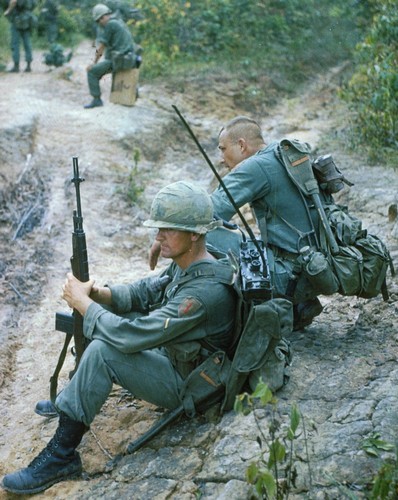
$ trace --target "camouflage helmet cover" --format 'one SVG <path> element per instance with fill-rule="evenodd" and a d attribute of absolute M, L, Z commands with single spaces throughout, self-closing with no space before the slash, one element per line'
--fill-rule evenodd
<path fill-rule="evenodd" d="M 111 14 L 111 10 L 104 4 L 96 4 L 93 9 L 92 12 L 92 14 L 94 21 L 97 21 L 102 17 L 107 14 Z"/>
<path fill-rule="evenodd" d="M 217 221 L 213 220 L 213 205 L 210 197 L 205 190 L 191 183 L 183 181 L 179 181 L 169 185 L 160 190 L 155 197 L 152 203 L 150 214 L 150 219 L 145 221 L 144 225 L 148 227 L 176 229 L 182 231 L 187 231 L 200 234 L 204 234 L 221 225 L 221 221 Z"/>

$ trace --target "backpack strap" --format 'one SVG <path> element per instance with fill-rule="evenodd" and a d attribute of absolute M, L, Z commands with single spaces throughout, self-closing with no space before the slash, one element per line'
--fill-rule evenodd
<path fill-rule="evenodd" d="M 339 253 L 339 246 L 333 234 L 322 204 L 319 195 L 319 185 L 313 171 L 310 159 L 310 146 L 306 143 L 302 143 L 297 140 L 282 139 L 276 149 L 277 155 L 285 168 L 289 176 L 301 194 L 307 196 L 311 197 L 319 216 L 327 237 L 331 253 L 334 255 Z"/>

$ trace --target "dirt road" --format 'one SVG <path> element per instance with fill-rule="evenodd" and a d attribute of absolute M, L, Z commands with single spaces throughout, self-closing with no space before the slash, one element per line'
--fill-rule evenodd
<path fill-rule="evenodd" d="M 215 88 L 209 87 L 204 98 L 201 82 L 190 81 L 178 92 L 168 83 L 142 85 L 136 106 L 129 108 L 108 103 L 110 78 L 102 83 L 105 107 L 85 111 L 82 105 L 89 101 L 84 70 L 93 50 L 88 43 L 79 47 L 68 66 L 51 71 L 35 57 L 32 74 L 0 74 L 0 160 L 0 302 L 0 364 L 0 476 L 26 465 L 49 440 L 57 423 L 45 421 L 32 411 L 38 399 L 48 398 L 50 377 L 63 341 L 63 334 L 54 331 L 54 312 L 67 310 L 60 298 L 60 288 L 69 266 L 74 195 L 70 182 L 73 156 L 78 156 L 82 175 L 86 180 L 81 186 L 83 215 L 89 253 L 90 273 L 100 284 L 132 280 L 149 273 L 146 256 L 153 235 L 141 227 L 155 192 L 165 184 L 183 178 L 202 183 L 207 190 L 215 183 L 211 173 L 177 120 L 170 104 L 177 104 L 189 120 L 212 158 L 217 161 L 216 139 L 221 123 L 235 115 L 245 113 L 244 105 L 234 106 L 234 84 L 226 80 Z M 298 400 L 319 430 L 311 437 L 318 498 L 342 498 L 335 483 L 351 486 L 365 466 L 358 495 L 379 465 L 368 461 L 361 449 L 361 439 L 376 431 L 389 441 L 395 437 L 397 406 L 397 312 L 398 283 L 390 279 L 391 301 L 335 297 L 322 299 L 326 310 L 315 324 L 291 339 L 296 352 L 291 382 L 281 394 L 282 406 Z M 81 446 L 87 480 L 60 483 L 38 497 L 64 499 L 79 498 L 197 498 L 199 484 L 203 498 L 222 498 L 230 491 L 229 498 L 242 498 L 243 472 L 208 472 L 211 465 L 202 454 L 214 455 L 215 444 L 232 425 L 230 416 L 220 424 L 218 435 L 211 434 L 195 450 L 202 465 L 182 478 L 165 471 L 161 477 L 167 483 L 154 492 L 148 487 L 160 479 L 157 469 L 129 478 L 119 471 L 107 483 L 106 463 L 149 426 L 160 410 L 130 398 L 116 388 Z M 330 152 L 355 186 L 339 196 L 372 232 L 388 241 L 397 267 L 398 251 L 396 221 L 388 218 L 388 208 L 397 202 L 397 172 L 387 171 L 381 166 L 369 167 L 359 153 L 352 156 L 334 147 L 344 134 L 344 111 L 335 103 L 339 67 L 320 80 L 314 81 L 301 96 L 282 101 L 261 120 L 267 141 L 289 135 L 310 142 L 320 153 Z M 66 383 L 72 360 L 70 355 L 60 377 L 60 388 Z M 343 422 L 367 422 L 364 429 L 349 427 L 346 436 Z M 232 480 L 241 483 L 233 490 L 221 489 Z M 140 490 L 137 481 L 147 480 L 146 489 Z M 142 192 L 137 203 L 131 204 L 131 197 Z M 301 486 L 302 496 L 309 485 L 303 480 Z M 185 461 L 174 449 L 173 459 Z M 358 404 L 360 390 L 366 394 Z M 338 436 L 334 424 L 344 432 Z"/>

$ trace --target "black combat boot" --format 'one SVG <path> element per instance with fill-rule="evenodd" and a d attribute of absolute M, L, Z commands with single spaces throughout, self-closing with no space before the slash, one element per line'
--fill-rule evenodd
<path fill-rule="evenodd" d="M 84 108 L 87 109 L 91 109 L 96 107 L 100 107 L 103 106 L 103 103 L 101 99 L 102 98 L 96 97 L 88 104 L 84 105 Z"/>
<path fill-rule="evenodd" d="M 25 69 L 25 72 L 31 72 L 31 63 L 29 62 L 28 61 Z"/>
<path fill-rule="evenodd" d="M 323 311 L 323 307 L 321 303 L 317 297 L 315 298 L 298 304 L 293 307 L 294 320 L 293 325 L 293 331 L 301 330 L 305 327 L 311 324 L 314 318 L 319 315 Z"/>
<path fill-rule="evenodd" d="M 7 72 L 14 73 L 18 73 L 20 70 L 19 64 L 14 63 L 14 66 Z"/>
<path fill-rule="evenodd" d="M 47 445 L 31 463 L 26 468 L 11 474 L 4 476 L 2 483 L 2 487 L 7 491 L 18 494 L 33 494 L 45 490 L 54 484 L 58 482 L 80 476 L 82 471 L 82 466 L 79 453 L 75 449 L 79 444 L 87 428 L 82 422 L 73 421 L 65 413 L 60 413 L 59 425 L 54 436 Z"/>

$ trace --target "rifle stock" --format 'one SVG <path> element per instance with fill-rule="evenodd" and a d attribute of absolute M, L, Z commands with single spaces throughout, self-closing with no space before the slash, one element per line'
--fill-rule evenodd
<path fill-rule="evenodd" d="M 74 348 L 73 353 L 75 357 L 75 364 L 74 369 L 68 374 L 71 379 L 77 369 L 84 351 L 87 345 L 83 332 L 83 317 L 76 309 L 71 313 L 56 313 L 55 318 L 55 329 L 66 334 L 64 346 L 60 354 L 56 368 L 50 379 L 50 396 L 52 401 L 55 400 L 57 388 L 58 376 L 63 364 L 70 341 L 73 336 L 74 342 Z M 88 258 L 85 233 L 83 227 L 83 220 L 81 208 L 80 189 L 80 183 L 85 180 L 79 176 L 78 158 L 73 156 L 73 177 L 71 181 L 75 186 L 77 208 L 73 212 L 72 254 L 71 259 L 71 267 L 73 275 L 81 282 L 85 282 L 89 280 L 89 275 Z"/>

